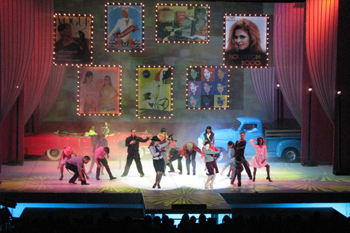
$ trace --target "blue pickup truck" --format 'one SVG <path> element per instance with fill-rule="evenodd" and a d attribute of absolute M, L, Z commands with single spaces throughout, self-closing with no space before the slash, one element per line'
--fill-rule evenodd
<path fill-rule="evenodd" d="M 261 137 L 265 138 L 265 144 L 267 148 L 268 157 L 282 157 L 285 161 L 290 163 L 294 162 L 298 162 L 300 160 L 301 142 L 301 129 L 291 130 L 269 130 L 263 131 L 263 125 L 260 119 L 255 117 L 238 117 L 234 123 L 232 128 L 224 129 L 213 129 L 215 136 L 215 147 L 221 150 L 223 155 L 226 153 L 227 147 L 227 142 L 231 141 L 235 142 L 240 139 L 240 132 L 245 132 L 246 134 L 245 141 L 246 139 L 247 143 L 245 150 L 245 156 L 253 156 L 255 153 L 255 149 L 248 143 L 250 139 Z M 198 144 L 201 148 L 204 138 L 203 134 L 198 137 Z"/>

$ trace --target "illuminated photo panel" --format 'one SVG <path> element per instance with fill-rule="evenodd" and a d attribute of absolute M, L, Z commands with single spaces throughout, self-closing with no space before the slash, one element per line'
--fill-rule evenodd
<path fill-rule="evenodd" d="M 89 66 L 81 66 L 78 70 L 78 92 L 77 99 L 78 103 L 77 107 L 78 115 L 85 116 L 115 116 L 121 114 L 121 67 Z"/>
<path fill-rule="evenodd" d="M 187 96 L 186 100 L 187 104 L 187 109 L 201 109 L 205 110 L 226 109 L 229 107 L 229 69 L 223 66 L 218 67 L 206 66 L 191 66 L 187 68 Z"/>
<path fill-rule="evenodd" d="M 224 15 L 224 64 L 227 66 L 239 68 L 264 68 L 268 66 L 268 17 L 266 16 L 240 16 Z"/>
<path fill-rule="evenodd" d="M 93 18 L 91 15 L 61 14 L 56 13 L 54 16 L 54 54 L 53 58 L 54 64 L 61 65 L 79 65 L 92 64 L 92 49 L 93 33 L 92 29 L 93 25 Z"/>
<path fill-rule="evenodd" d="M 104 5 L 106 6 L 105 13 L 106 22 L 105 31 L 105 47 L 107 52 L 123 51 L 124 52 L 142 52 L 144 49 L 144 5 L 141 3 L 108 3 Z"/>
<path fill-rule="evenodd" d="M 169 66 L 170 67 L 159 67 L 144 66 L 137 68 L 137 78 L 136 82 L 137 88 L 137 95 L 136 116 L 139 118 L 171 118 L 173 115 L 173 68 Z"/>
<path fill-rule="evenodd" d="M 210 37 L 210 19 L 210 8 L 208 5 L 188 4 L 160 4 L 158 3 L 156 7 L 156 42 L 161 43 L 209 43 Z"/>

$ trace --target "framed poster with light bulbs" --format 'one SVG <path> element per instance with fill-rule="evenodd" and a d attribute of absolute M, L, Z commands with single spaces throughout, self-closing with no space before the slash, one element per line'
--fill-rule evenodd
<path fill-rule="evenodd" d="M 121 113 L 121 84 L 122 78 L 121 80 L 122 66 L 112 66 L 96 65 L 94 66 L 82 66 L 78 67 L 77 97 L 77 114 L 80 116 L 119 116 Z"/>
<path fill-rule="evenodd" d="M 136 103 L 136 117 L 141 118 L 162 118 L 166 119 L 172 118 L 173 114 L 173 67 L 169 66 L 138 66 L 136 70 Z"/>
<path fill-rule="evenodd" d="M 84 14 L 66 14 L 56 13 L 54 16 L 54 50 L 53 63 L 57 65 L 81 65 L 92 64 L 93 30 L 92 32 L 93 24 L 93 16 Z"/>
<path fill-rule="evenodd" d="M 229 106 L 229 83 L 230 71 L 227 67 L 223 66 L 191 66 L 187 68 L 187 75 L 186 79 L 187 85 L 186 94 L 186 105 L 187 109 L 210 110 L 226 110 Z"/>
<path fill-rule="evenodd" d="M 105 3 L 105 50 L 108 52 L 142 52 L 144 49 L 144 5 L 141 3 Z"/>
<path fill-rule="evenodd" d="M 210 6 L 202 4 L 178 4 L 157 3 L 156 8 L 156 42 L 161 43 L 197 43 L 208 44 L 210 40 Z"/>
<path fill-rule="evenodd" d="M 237 15 L 224 14 L 224 36 L 223 51 L 224 55 L 223 59 L 226 66 L 238 68 L 266 68 L 268 65 L 269 26 L 268 15 L 241 15 L 243 14 Z"/>

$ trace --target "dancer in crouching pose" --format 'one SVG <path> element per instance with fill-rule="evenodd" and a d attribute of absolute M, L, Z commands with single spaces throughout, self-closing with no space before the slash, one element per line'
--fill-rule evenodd
<path fill-rule="evenodd" d="M 61 170 L 60 171 L 61 176 L 60 176 L 59 180 L 62 180 L 63 178 L 63 174 L 65 164 L 66 166 L 66 161 L 72 158 L 72 154 L 75 155 L 76 158 L 77 156 L 72 150 L 70 146 L 67 146 L 62 149 L 59 160 L 57 169 Z"/>

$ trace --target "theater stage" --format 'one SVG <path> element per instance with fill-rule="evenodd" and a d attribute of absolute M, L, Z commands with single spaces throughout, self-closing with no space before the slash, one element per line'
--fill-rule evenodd
<path fill-rule="evenodd" d="M 182 175 L 175 173 L 166 173 L 161 182 L 161 189 L 152 188 L 155 177 L 152 160 L 142 160 L 145 176 L 141 178 L 137 172 L 134 162 L 127 177 L 121 177 L 125 164 L 118 161 L 109 161 L 113 175 L 117 176 L 117 180 L 110 181 L 107 174 L 102 175 L 100 181 L 95 180 L 95 170 L 90 176 L 89 185 L 69 184 L 68 180 L 72 175 L 65 169 L 63 181 L 58 180 L 59 174 L 57 167 L 57 162 L 31 158 L 25 161 L 23 166 L 2 165 L 0 177 L 0 189 L 1 195 L 0 202 L 16 201 L 17 207 L 11 211 L 16 214 L 20 213 L 26 208 L 101 208 L 118 209 L 131 213 L 135 211 L 136 215 L 170 213 L 204 213 L 219 214 L 232 213 L 233 209 L 254 208 L 333 208 L 349 218 L 350 212 L 350 176 L 336 176 L 332 174 L 332 166 L 326 166 L 304 167 L 299 164 L 289 164 L 281 162 L 277 159 L 270 161 L 272 182 L 265 181 L 266 173 L 264 168 L 258 170 L 256 181 L 250 181 L 244 170 L 242 174 L 242 186 L 231 185 L 226 169 L 223 176 L 217 174 L 214 185 L 214 189 L 205 189 L 204 184 L 207 177 L 204 170 L 204 164 L 197 162 L 197 175 L 187 175 L 184 160 L 183 163 L 184 171 Z M 224 163 L 218 163 L 219 170 L 223 167 Z"/>

